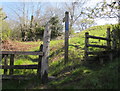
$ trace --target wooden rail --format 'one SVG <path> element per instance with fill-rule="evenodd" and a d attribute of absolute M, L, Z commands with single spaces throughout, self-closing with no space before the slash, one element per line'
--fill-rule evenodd
<path fill-rule="evenodd" d="M 43 52 L 37 51 L 0 51 L 0 54 L 11 54 L 9 55 L 14 54 L 15 54 L 18 55 L 16 54 L 23 55 L 39 55 L 43 56 Z"/>
<path fill-rule="evenodd" d="M 95 55 L 99 54 L 102 55 L 106 54 L 110 52 L 114 52 L 111 50 L 109 51 L 104 51 L 96 52 L 88 51 L 87 54 L 91 54 Z"/>
<path fill-rule="evenodd" d="M 110 28 L 107 28 L 107 37 L 106 38 L 95 36 L 89 35 L 89 33 L 87 31 L 85 34 L 85 59 L 86 61 L 89 55 L 90 54 L 96 55 L 95 54 L 97 53 L 93 52 L 90 52 L 88 49 L 88 47 L 92 47 L 103 48 L 107 50 L 108 52 L 111 48 L 111 44 L 110 41 L 111 43 L 110 34 Z M 89 44 L 89 38 L 97 39 L 101 40 L 105 40 L 107 43 L 106 44 L 108 45 L 95 45 Z M 104 51 L 103 53 L 105 53 Z"/>
<path fill-rule="evenodd" d="M 86 37 L 96 39 L 106 40 L 110 40 L 111 39 L 100 37 L 89 35 Z"/>
<path fill-rule="evenodd" d="M 40 58 L 45 55 L 44 54 L 42 51 L 42 47 L 41 49 L 40 47 L 41 50 L 39 51 L 0 51 L 0 55 L 4 56 L 4 65 L 0 65 L 0 69 L 4 69 L 4 75 L 8 75 L 8 68 L 10 70 L 9 73 L 9 75 L 13 75 L 14 73 L 14 69 L 37 69 L 38 71 L 39 74 L 41 70 L 40 69 L 42 68 L 37 68 L 41 66 L 38 66 L 42 64 L 40 63 L 39 62 L 41 59 Z M 39 61 L 38 59 L 38 64 L 34 65 L 14 65 L 14 59 L 15 55 L 39 55 Z M 10 55 L 10 65 L 8 65 L 8 55 Z"/>
<path fill-rule="evenodd" d="M 6 80 L 10 79 L 19 80 L 28 80 L 35 76 L 36 75 L 0 75 L 2 78 L 2 79 L 6 79 Z M 0 79 L 1 81 L 1 77 Z"/>
<path fill-rule="evenodd" d="M 101 48 L 105 48 L 105 49 L 109 47 L 101 45 L 95 45 L 87 44 L 87 47 L 94 47 Z"/>
<path fill-rule="evenodd" d="M 16 65 L 8 66 L 2 65 L 4 66 L 0 65 L 0 69 L 37 69 L 38 67 L 38 65 Z"/>
<path fill-rule="evenodd" d="M 14 64 L 14 56 L 16 55 L 12 54 L 11 53 L 10 60 L 10 66 L 13 66 Z M 10 73 L 8 74 L 12 75 L 13 73 L 13 69 L 10 69 Z"/>
<path fill-rule="evenodd" d="M 37 74 L 40 78 L 41 76 L 40 77 L 41 73 L 41 64 L 42 58 L 44 55 L 43 51 L 42 53 L 43 49 L 43 44 L 41 44 L 39 51 L 0 51 L 0 55 L 2 55 L 4 61 L 3 65 L 0 65 L 0 69 L 4 69 L 4 74 L 2 75 L 2 79 L 14 79 L 16 77 L 16 79 L 20 78 L 20 79 L 24 78 L 27 79 L 23 76 L 18 76 L 20 75 L 16 76 L 14 75 L 14 69 L 37 69 Z M 14 65 L 14 61 L 15 55 L 38 55 L 39 56 L 38 60 L 38 64 L 28 65 Z M 10 54 L 10 61 L 8 61 L 8 56 L 9 58 L 8 54 L 9 56 Z M 30 77 L 25 76 L 28 78 Z"/>
<path fill-rule="evenodd" d="M 44 45 L 42 45 L 40 46 L 40 51 L 0 51 L 0 55 L 5 56 L 3 57 L 4 59 L 4 65 L 0 65 L 0 69 L 4 69 L 4 75 L 8 75 L 8 68 L 9 70 L 9 75 L 13 75 L 14 73 L 14 69 L 37 69 L 38 71 L 37 70 L 38 74 L 39 74 L 41 70 L 41 66 L 38 65 L 42 65 L 41 64 L 40 60 L 41 62 L 41 57 L 44 56 L 44 52 L 43 54 L 42 49 L 44 47 L 41 47 L 42 46 Z M 14 59 L 15 55 L 39 55 L 38 64 L 30 65 L 14 65 Z M 8 58 L 9 56 L 7 55 L 10 55 L 10 65 L 8 65 Z"/>

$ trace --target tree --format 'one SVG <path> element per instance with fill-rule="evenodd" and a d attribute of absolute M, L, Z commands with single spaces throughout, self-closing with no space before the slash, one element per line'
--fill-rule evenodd
<path fill-rule="evenodd" d="M 10 38 L 11 32 L 11 28 L 10 30 L 9 24 L 4 20 L 8 17 L 6 15 L 2 10 L 2 8 L 0 8 L 0 40 L 5 40 L 9 38 Z"/>
<path fill-rule="evenodd" d="M 12 11 L 14 14 L 15 19 L 14 20 L 14 25 L 15 23 L 17 27 L 14 27 L 14 29 L 13 33 L 17 31 L 20 31 L 21 36 L 22 40 L 22 41 L 35 40 L 35 28 L 36 26 L 40 26 L 39 20 L 40 20 L 39 18 L 41 14 L 40 15 L 41 11 L 40 13 L 41 4 L 39 3 L 23 2 L 21 3 L 15 3 L 15 5 L 17 5 L 15 9 L 14 7 L 14 9 L 8 6 L 8 9 Z"/>
<path fill-rule="evenodd" d="M 48 3 L 43 6 L 45 4 L 40 3 L 33 3 L 35 2 L 27 3 L 25 2 L 21 3 L 17 3 L 16 7 L 15 9 L 11 9 L 12 8 L 8 6 L 11 10 L 14 14 L 15 19 L 14 20 L 16 25 L 14 29 L 14 31 L 20 31 L 21 36 L 22 40 L 23 41 L 27 41 L 36 40 L 37 35 L 36 34 L 36 29 L 37 29 L 37 33 L 38 31 L 39 28 L 41 31 L 42 33 L 43 29 L 41 30 L 41 27 L 43 27 L 47 21 L 51 19 L 51 17 L 56 16 L 59 18 L 59 27 L 61 27 L 60 22 L 62 25 L 62 20 L 64 16 L 65 9 L 69 11 L 67 12 L 70 12 L 70 31 L 72 30 L 76 30 L 72 27 L 76 24 L 76 22 L 83 18 L 83 14 L 85 19 L 86 18 L 85 16 L 86 12 L 85 14 L 85 9 L 84 5 L 86 4 L 87 0 L 77 0 L 74 2 L 63 3 L 63 2 L 59 4 L 56 3 L 56 5 L 54 4 L 53 6 Z M 41 33 L 40 32 L 38 33 L 37 34 Z M 57 31 L 53 31 L 55 32 Z M 53 33 L 55 34 L 57 33 Z M 58 35 L 54 35 L 56 36 Z"/>
<path fill-rule="evenodd" d="M 111 33 L 113 40 L 116 44 L 115 43 L 116 47 L 115 45 L 116 48 L 120 48 L 120 24 L 114 24 L 116 25 L 112 25 L 112 32 Z"/>
<path fill-rule="evenodd" d="M 61 25 L 58 17 L 56 16 L 52 17 L 51 17 L 50 21 L 49 21 L 51 25 L 50 29 L 51 27 L 51 38 L 55 38 L 62 35 L 63 30 L 63 26 Z"/>
<path fill-rule="evenodd" d="M 35 28 L 35 33 L 36 37 L 35 35 L 35 40 L 42 39 L 43 39 L 44 29 L 45 31 L 45 26 L 40 26 L 42 27 L 39 26 Z"/>
<path fill-rule="evenodd" d="M 95 24 L 94 20 L 88 19 L 81 19 L 81 20 L 77 22 L 77 24 L 79 27 L 80 32 L 82 30 L 84 30 L 94 25 L 95 25 Z"/>
<path fill-rule="evenodd" d="M 102 2 L 96 4 L 96 6 L 92 8 L 90 7 L 85 8 L 87 9 L 89 13 L 86 14 L 90 17 L 88 18 L 116 18 L 120 19 L 120 1 L 119 0 L 114 2 L 112 2 L 109 4 L 105 1 L 107 0 L 103 0 Z"/>

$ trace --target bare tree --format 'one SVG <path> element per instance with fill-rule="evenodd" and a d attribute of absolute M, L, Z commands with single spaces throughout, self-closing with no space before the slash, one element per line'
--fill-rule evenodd
<path fill-rule="evenodd" d="M 27 37 L 26 34 L 27 36 L 27 31 L 30 31 L 32 34 L 34 30 L 32 29 L 37 25 L 39 25 L 40 19 L 39 20 L 41 13 L 40 15 L 41 11 L 40 12 L 41 8 L 41 3 L 37 3 L 36 5 L 36 3 L 28 2 L 23 2 L 21 3 L 15 3 L 17 4 L 16 8 L 12 8 L 8 6 L 8 9 L 12 11 L 14 15 L 15 18 L 14 21 L 16 25 L 16 26 L 20 27 L 17 29 L 20 29 L 21 33 L 22 41 L 25 41 Z"/>
<path fill-rule="evenodd" d="M 92 18 L 116 18 L 120 19 L 120 1 L 118 0 L 115 1 L 110 3 L 109 5 L 106 0 L 104 0 L 101 2 L 96 4 L 96 6 L 92 8 L 91 7 L 87 7 L 89 17 Z"/>
<path fill-rule="evenodd" d="M 66 3 L 65 1 L 65 6 L 70 13 L 70 28 L 71 30 L 73 26 L 77 20 L 81 17 L 83 17 L 81 16 L 85 14 L 85 10 L 84 12 L 85 8 L 84 6 L 87 2 L 87 0 L 77 0 L 74 2 Z"/>
<path fill-rule="evenodd" d="M 84 30 L 90 27 L 95 25 L 95 24 L 94 20 L 90 19 L 81 19 L 81 20 L 76 22 L 76 24 L 78 27 L 80 31 Z"/>
<path fill-rule="evenodd" d="M 64 15 L 64 10 L 60 7 L 64 7 L 62 6 L 63 2 L 57 3 L 58 2 L 54 3 L 56 2 L 52 3 L 49 2 L 49 4 L 48 2 L 44 10 L 44 14 L 43 14 L 42 18 L 39 18 L 43 20 L 42 22 L 45 22 L 49 20 L 50 19 L 52 18 L 50 17 L 58 16 L 59 19 L 61 23 L 62 23 Z"/>

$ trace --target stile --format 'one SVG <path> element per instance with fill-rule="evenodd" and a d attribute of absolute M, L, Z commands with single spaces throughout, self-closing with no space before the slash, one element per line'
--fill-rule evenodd
<path fill-rule="evenodd" d="M 108 52 L 111 48 L 111 44 L 110 33 L 110 28 L 107 28 L 107 38 L 100 37 L 88 35 L 90 34 L 87 32 L 85 34 L 85 55 L 84 56 L 86 61 L 89 54 L 94 54 L 95 55 L 97 53 L 91 52 L 88 51 L 88 47 L 92 47 L 103 48 L 107 49 Z M 89 38 L 97 39 L 106 40 L 107 42 L 107 46 L 101 45 L 95 45 L 89 44 Z M 110 51 L 109 56 L 110 60 L 114 59 L 111 57 L 113 57 Z M 114 42 L 113 43 L 114 45 Z"/>

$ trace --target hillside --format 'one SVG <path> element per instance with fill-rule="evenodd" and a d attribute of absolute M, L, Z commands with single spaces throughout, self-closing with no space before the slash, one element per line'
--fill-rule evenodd
<path fill-rule="evenodd" d="M 103 65 L 102 65 L 97 62 L 93 62 L 92 64 L 86 63 L 85 64 L 83 60 L 84 54 L 84 36 L 85 32 L 89 32 L 90 35 L 100 36 L 102 37 L 106 37 L 106 30 L 109 25 L 104 25 L 102 26 L 95 26 L 87 29 L 79 33 L 75 34 L 74 33 L 74 37 L 70 38 L 69 43 L 69 61 L 65 66 L 64 63 L 64 41 L 62 40 L 52 40 L 50 46 L 50 51 L 49 70 L 49 76 L 53 76 L 56 78 L 55 79 L 50 81 L 46 84 L 43 85 L 35 76 L 30 80 L 24 81 L 26 80 L 7 80 L 3 81 L 3 89 L 47 89 L 118 89 L 118 80 L 120 76 L 119 72 L 119 68 L 120 62 L 119 63 L 120 57 L 118 57 L 114 59 L 110 62 L 109 61 Z M 34 60 L 37 60 L 38 56 L 20 56 L 22 55 L 16 57 L 15 65 L 16 64 L 34 64 L 38 63 Z M 36 74 L 36 70 L 15 70 L 15 73 L 18 74 Z M 33 51 L 39 50 L 39 46 L 38 45 L 42 43 L 36 42 L 34 43 L 35 45 L 29 50 L 35 50 Z M 93 39 L 95 40 L 89 40 L 94 44 L 106 44 L 106 42 L 97 40 Z M 93 51 L 97 51 L 102 50 L 98 48 L 88 48 Z M 33 43 L 28 43 L 27 43 L 29 45 Z"/>

